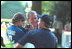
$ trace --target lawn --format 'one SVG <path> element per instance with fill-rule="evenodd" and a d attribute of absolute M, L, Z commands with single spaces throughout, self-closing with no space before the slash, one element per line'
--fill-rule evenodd
<path fill-rule="evenodd" d="M 9 40 L 5 40 L 7 41 L 4 41 L 5 47 L 0 46 L 2 47 L 0 48 L 13 48 L 13 46 Z"/>

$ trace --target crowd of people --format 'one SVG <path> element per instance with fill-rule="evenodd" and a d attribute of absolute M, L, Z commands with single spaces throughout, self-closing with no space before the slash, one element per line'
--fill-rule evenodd
<path fill-rule="evenodd" d="M 31 11 L 27 13 L 26 18 L 25 18 L 21 12 L 15 13 L 12 19 L 12 24 L 7 27 L 6 33 L 8 38 L 12 43 L 14 46 L 14 48 L 57 48 L 58 40 L 58 39 L 55 35 L 49 28 L 51 24 L 50 22 L 52 21 L 50 20 L 49 15 L 45 14 L 44 14 L 39 17 L 38 16 L 36 11 Z M 29 24 L 24 27 L 24 23 L 26 20 Z"/>

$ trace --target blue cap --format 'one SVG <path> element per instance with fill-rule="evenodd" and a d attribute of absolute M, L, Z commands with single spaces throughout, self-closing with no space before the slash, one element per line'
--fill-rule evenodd
<path fill-rule="evenodd" d="M 41 20 L 50 25 L 51 24 L 51 20 L 49 15 L 43 15 L 39 18 L 41 18 Z"/>

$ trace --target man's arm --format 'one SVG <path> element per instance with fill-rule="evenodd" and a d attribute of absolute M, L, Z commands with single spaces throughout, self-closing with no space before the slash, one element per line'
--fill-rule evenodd
<path fill-rule="evenodd" d="M 20 45 L 22 44 L 16 43 L 14 48 L 22 48 L 24 46 Z"/>
<path fill-rule="evenodd" d="M 16 43 L 14 48 L 22 48 L 27 42 L 31 42 L 31 34 L 27 32 L 20 40 Z"/>

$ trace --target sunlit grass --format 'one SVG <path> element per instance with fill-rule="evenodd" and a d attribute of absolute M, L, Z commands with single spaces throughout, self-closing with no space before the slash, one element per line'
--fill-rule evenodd
<path fill-rule="evenodd" d="M 5 47 L 0 46 L 2 47 L 0 48 L 13 48 L 13 46 L 9 40 L 4 40 Z"/>

